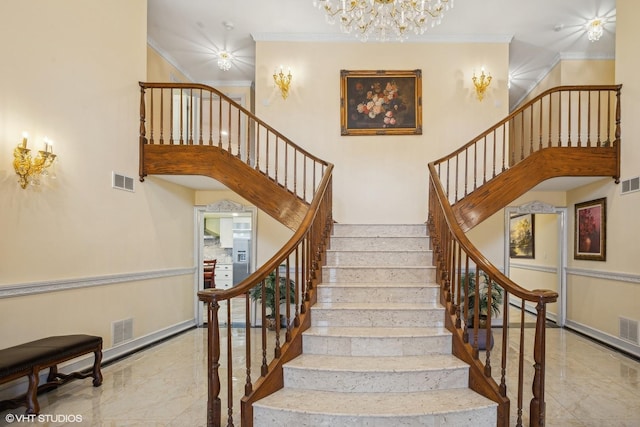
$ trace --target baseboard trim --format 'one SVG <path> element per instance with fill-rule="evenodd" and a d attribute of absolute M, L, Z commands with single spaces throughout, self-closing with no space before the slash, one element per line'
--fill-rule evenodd
<path fill-rule="evenodd" d="M 565 324 L 566 328 L 590 338 L 600 343 L 617 350 L 637 359 L 640 359 L 640 346 L 631 343 L 614 336 L 592 328 L 578 322 L 567 320 Z"/>
<path fill-rule="evenodd" d="M 191 319 L 134 339 L 103 351 L 102 367 L 103 367 L 120 359 L 141 350 L 161 342 L 176 335 L 196 327 L 195 319 Z M 25 393 L 28 385 L 27 377 L 23 377 L 15 381 L 4 384 L 0 387 L 0 400 L 10 399 Z M 60 371 L 64 373 L 81 371 L 89 369 L 93 366 L 94 358 L 93 353 L 74 360 L 69 363 L 62 364 L 58 367 Z M 48 373 L 48 369 L 44 369 L 40 374 L 40 383 L 45 383 Z"/>

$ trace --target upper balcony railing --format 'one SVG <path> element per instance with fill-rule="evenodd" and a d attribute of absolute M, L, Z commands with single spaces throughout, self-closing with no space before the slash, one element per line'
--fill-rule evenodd
<path fill-rule="evenodd" d="M 493 178 L 522 161 L 535 152 L 551 147 L 608 148 L 620 151 L 620 97 L 621 85 L 599 85 L 597 86 L 563 86 L 545 91 L 459 149 L 433 163 L 450 204 L 454 204 Z M 619 178 L 619 171 L 615 178 Z"/>
<path fill-rule="evenodd" d="M 147 174 L 148 165 L 144 164 L 144 145 L 161 146 L 189 146 L 216 147 L 260 173 L 307 204 L 311 202 L 327 167 L 328 163 L 307 152 L 233 100 L 214 88 L 205 85 L 189 83 L 151 83 L 141 82 L 140 122 L 141 178 Z M 182 163 L 179 170 L 172 171 L 164 169 L 164 173 L 189 174 Z M 225 176 L 214 176 L 224 182 Z M 194 165 L 195 173 L 201 170 Z"/>
<path fill-rule="evenodd" d="M 466 237 L 465 231 L 499 209 L 529 189 L 527 185 L 538 183 L 553 176 L 594 176 L 604 172 L 618 180 L 620 151 L 620 86 L 566 86 L 546 91 L 464 146 L 447 156 L 429 164 L 429 226 L 442 302 L 447 309 L 446 326 L 453 332 L 454 354 L 471 364 L 470 387 L 498 403 L 498 426 L 522 425 L 541 426 L 545 425 L 546 314 L 548 305 L 557 301 L 558 294 L 552 291 L 524 289 L 502 274 Z M 604 168 L 585 168 L 581 162 L 604 153 L 608 166 Z M 535 315 L 534 328 L 526 328 L 526 318 Z M 526 399 L 530 399 L 528 415 L 525 406 Z M 554 153 L 554 157 L 539 155 L 546 152 Z"/>

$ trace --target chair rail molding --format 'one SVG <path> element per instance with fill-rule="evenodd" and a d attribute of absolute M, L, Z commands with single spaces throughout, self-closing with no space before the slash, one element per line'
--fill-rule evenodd
<path fill-rule="evenodd" d="M 67 279 L 52 281 L 33 282 L 29 283 L 3 286 L 0 286 L 0 299 L 44 293 L 89 287 L 100 286 L 153 279 L 180 276 L 194 274 L 196 270 L 195 266 L 193 267 L 150 271 L 134 273 L 119 274 L 80 278 L 76 279 Z"/>

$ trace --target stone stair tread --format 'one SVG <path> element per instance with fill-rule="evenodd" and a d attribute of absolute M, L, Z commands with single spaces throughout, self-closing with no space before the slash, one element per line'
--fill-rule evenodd
<path fill-rule="evenodd" d="M 463 369 L 468 369 L 469 365 L 451 354 L 434 354 L 415 356 L 344 356 L 303 354 L 284 364 L 284 369 L 304 369 L 328 371 L 373 372 L 391 372 L 396 373 L 401 372 L 437 371 Z"/>
<path fill-rule="evenodd" d="M 345 287 L 362 288 L 377 287 L 375 288 L 384 287 L 399 288 L 403 287 L 414 288 L 440 288 L 436 283 L 428 282 L 424 283 L 414 282 L 324 282 L 318 284 L 318 288 L 340 288 Z"/>
<path fill-rule="evenodd" d="M 349 310 L 419 310 L 443 309 L 443 306 L 439 303 L 434 302 L 414 303 L 409 303 L 399 302 L 395 303 L 387 302 L 374 302 L 338 302 L 334 303 L 328 302 L 318 302 L 311 307 L 311 310 L 334 310 L 338 309 Z"/>
<path fill-rule="evenodd" d="M 449 336 L 450 332 L 445 327 L 380 327 L 376 328 L 368 327 L 327 327 L 313 326 L 306 330 L 303 335 L 334 337 L 369 338 L 395 338 L 410 337 L 415 338 L 420 337 Z"/>
<path fill-rule="evenodd" d="M 495 407 L 495 403 L 467 388 L 421 391 L 406 393 L 365 393 L 333 392 L 284 388 L 254 403 L 254 407 L 265 407 L 278 408 L 282 410 L 302 413 L 329 414 L 352 416 L 366 416 L 391 417 L 389 426 L 394 425 L 393 421 L 396 417 L 471 411 L 481 409 Z"/>

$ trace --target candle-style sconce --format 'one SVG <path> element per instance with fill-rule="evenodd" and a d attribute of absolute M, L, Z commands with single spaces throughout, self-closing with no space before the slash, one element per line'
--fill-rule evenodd
<path fill-rule="evenodd" d="M 22 142 L 14 150 L 14 158 L 13 163 L 14 169 L 18 177 L 18 182 L 24 190 L 29 184 L 34 185 L 40 185 L 40 177 L 49 175 L 48 169 L 52 166 L 57 156 L 53 152 L 53 146 L 52 141 L 44 137 L 45 149 L 39 151 L 36 157 L 32 159 L 31 150 L 27 148 L 28 134 L 24 132 Z"/>

